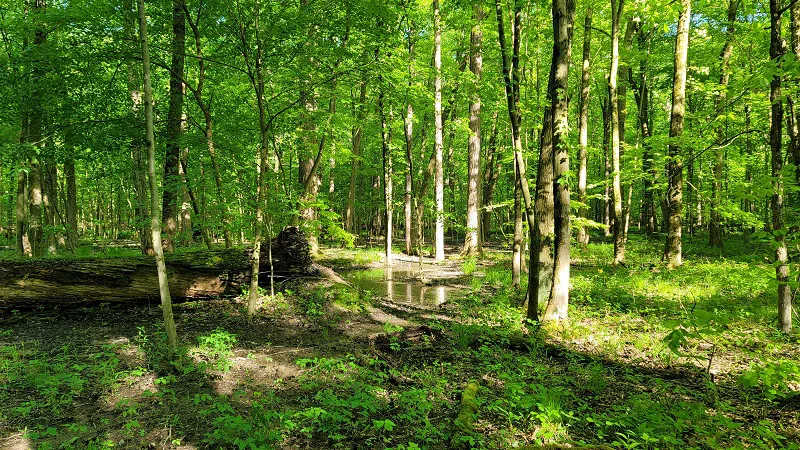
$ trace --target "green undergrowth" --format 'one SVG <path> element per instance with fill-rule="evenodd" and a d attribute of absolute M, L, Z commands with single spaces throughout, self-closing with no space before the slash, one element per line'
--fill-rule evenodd
<path fill-rule="evenodd" d="M 94 307 L 78 311 L 20 311 L 0 319 L 0 442 L 14 435 L 33 448 L 192 448 L 251 449 L 316 448 L 366 449 L 533 448 L 559 445 L 654 449 L 800 448 L 800 361 L 797 335 L 785 336 L 774 331 L 774 274 L 770 266 L 742 252 L 716 256 L 699 241 L 688 240 L 686 265 L 667 272 L 646 240 L 634 235 L 629 243 L 626 266 L 610 266 L 610 244 L 595 243 L 575 249 L 569 322 L 558 325 L 526 323 L 521 305 L 523 295 L 512 287 L 507 253 L 487 251 L 482 258 L 459 260 L 458 267 L 471 274 L 465 292 L 440 312 L 458 320 L 432 320 L 412 312 L 386 310 L 416 324 L 406 328 L 387 323 L 377 324 L 385 338 L 374 338 L 356 331 L 363 325 L 371 334 L 377 325 L 366 315 L 370 307 L 381 307 L 367 292 L 325 282 L 300 282 L 285 286 L 273 297 L 264 294 L 262 309 L 252 318 L 245 317 L 243 304 L 224 300 L 175 305 L 182 347 L 171 351 L 157 326 L 161 315 L 157 308 Z M 375 251 L 347 250 L 355 260 L 375 260 Z"/>

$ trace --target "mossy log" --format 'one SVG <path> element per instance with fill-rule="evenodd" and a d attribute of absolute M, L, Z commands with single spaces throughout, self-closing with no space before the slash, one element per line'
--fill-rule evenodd
<path fill-rule="evenodd" d="M 86 302 L 159 302 L 156 266 L 152 256 L 132 257 L 19 259 L 0 261 L 0 307 L 28 307 L 49 304 L 70 304 Z M 174 300 L 205 299 L 238 293 L 241 287 L 249 282 L 251 274 L 250 250 L 240 249 L 197 251 L 168 255 L 166 259 L 171 296 Z M 264 246 L 260 260 L 260 283 L 269 285 L 271 272 L 278 280 L 307 276 L 317 276 L 319 272 L 312 261 L 305 236 L 296 228 L 286 228 L 272 242 L 272 258 L 269 257 L 269 245 Z"/>

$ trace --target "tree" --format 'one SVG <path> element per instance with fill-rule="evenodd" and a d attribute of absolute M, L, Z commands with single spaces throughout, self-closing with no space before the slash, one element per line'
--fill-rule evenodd
<path fill-rule="evenodd" d="M 481 134 L 481 101 L 479 88 L 483 70 L 482 65 L 482 45 L 483 33 L 481 28 L 484 12 L 481 3 L 476 3 L 474 7 L 475 23 L 472 28 L 470 42 L 470 70 L 474 77 L 473 92 L 469 109 L 470 113 L 469 121 L 470 131 L 468 143 L 468 189 L 466 235 L 463 254 L 468 255 L 473 255 L 481 252 L 480 214 L 480 200 Z"/>
<path fill-rule="evenodd" d="M 722 146 L 725 136 L 725 129 L 724 124 L 720 123 L 716 130 L 718 144 L 715 150 L 714 179 L 712 190 L 712 199 L 709 229 L 709 246 L 723 247 L 723 234 L 720 213 L 722 191 L 724 158 Z M 720 70 L 719 93 L 715 99 L 715 116 L 718 121 L 724 113 L 727 96 L 726 92 L 730 77 L 729 66 L 734 44 L 734 29 L 740 0 L 729 0 L 727 14 L 727 37 L 720 55 Z"/>
<path fill-rule="evenodd" d="M 778 284 L 778 324 L 782 332 L 789 333 L 792 327 L 791 289 L 789 285 L 788 250 L 785 237 L 786 230 L 783 218 L 784 195 L 783 180 L 783 116 L 782 75 L 779 71 L 775 71 L 770 82 L 770 96 L 771 110 L 770 133 L 771 169 L 773 193 L 771 198 L 772 230 L 776 245 L 774 265 Z M 783 12 L 780 0 L 770 0 L 770 60 L 780 69 L 785 52 L 785 42 L 782 37 L 781 28 L 781 16 Z"/>
<path fill-rule="evenodd" d="M 164 249 L 172 253 L 175 249 L 175 239 L 177 232 L 177 205 L 180 194 L 180 184 L 179 169 L 181 148 L 180 147 L 185 118 L 183 114 L 183 102 L 184 90 L 183 79 L 185 60 L 185 0 L 172 0 L 172 44 L 169 91 L 169 107 L 167 121 L 167 148 L 164 166 L 164 190 L 162 211 L 165 234 Z"/>
<path fill-rule="evenodd" d="M 611 65 L 609 75 L 609 98 L 611 117 L 611 142 L 613 182 L 612 189 L 614 222 L 613 224 L 614 256 L 614 265 L 625 263 L 625 219 L 623 215 L 621 182 L 620 177 L 620 149 L 623 132 L 620 125 L 620 106 L 617 88 L 619 65 L 619 37 L 620 19 L 624 6 L 624 0 L 611 0 Z"/>
<path fill-rule="evenodd" d="M 434 95 L 435 144 L 435 199 L 436 207 L 435 230 L 435 260 L 439 262 L 444 260 L 444 191 L 443 168 L 443 132 L 442 109 L 442 74 L 441 41 L 442 30 L 439 4 L 439 0 L 433 0 L 432 4 L 434 19 L 434 68 L 435 72 Z"/>
<path fill-rule="evenodd" d="M 683 166 L 680 139 L 684 128 L 687 70 L 687 63 L 689 40 L 689 31 L 691 20 L 691 0 L 681 0 L 681 9 L 678 20 L 674 58 L 674 66 L 671 115 L 669 132 L 670 142 L 668 148 L 669 161 L 667 170 L 669 187 L 667 196 L 668 214 L 668 234 L 666 240 L 664 256 L 668 267 L 673 268 L 682 264 L 682 205 L 683 183 Z"/>
<path fill-rule="evenodd" d="M 551 75 L 554 77 L 551 92 L 553 133 L 552 144 L 553 150 L 554 218 L 555 238 L 554 249 L 555 253 L 551 294 L 542 320 L 561 320 L 567 318 L 568 312 L 570 270 L 570 244 L 571 240 L 570 217 L 570 195 L 568 179 L 569 167 L 569 156 L 567 140 L 568 130 L 568 106 L 567 93 L 571 55 L 575 5 L 572 0 L 553 0 L 553 18 L 554 40 Z"/>
<path fill-rule="evenodd" d="M 159 216 L 158 190 L 155 167 L 155 143 L 153 117 L 153 99 L 150 70 L 150 60 L 147 37 L 147 26 L 144 0 L 138 0 L 139 36 L 141 44 L 142 68 L 144 92 L 146 134 L 146 143 L 148 150 L 148 166 L 150 205 L 150 223 L 152 242 L 158 275 L 158 279 L 164 323 L 164 327 L 169 347 L 173 349 L 177 346 L 177 333 L 173 315 L 171 297 L 169 289 L 166 267 L 164 260 L 164 252 L 161 239 L 161 222 Z"/>
<path fill-rule="evenodd" d="M 582 61 L 582 70 L 579 103 L 579 148 L 578 157 L 579 161 L 577 193 L 577 201 L 586 205 L 587 170 L 588 128 L 590 84 L 591 35 L 592 25 L 592 10 L 590 6 L 586 12 L 583 30 L 584 34 Z M 580 224 L 577 235 L 577 242 L 585 246 L 588 245 L 590 237 L 586 226 Z M 587 209 L 582 206 L 578 212 L 580 218 L 587 219 Z"/>

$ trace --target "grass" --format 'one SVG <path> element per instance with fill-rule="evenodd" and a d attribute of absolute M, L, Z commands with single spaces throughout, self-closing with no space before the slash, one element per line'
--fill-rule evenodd
<path fill-rule="evenodd" d="M 18 311 L 0 319 L 0 447 L 4 438 L 24 441 L 32 448 L 181 448 L 324 448 L 439 449 L 463 447 L 494 449 L 553 444 L 588 445 L 651 449 L 676 448 L 800 448 L 800 348 L 797 334 L 786 336 L 774 331 L 775 290 L 773 269 L 756 255 L 769 252 L 732 236 L 723 253 L 705 246 L 702 239 L 686 238 L 686 265 L 670 272 L 659 263 L 658 243 L 632 235 L 624 268 L 610 266 L 611 245 L 597 242 L 574 250 L 569 324 L 524 326 L 520 292 L 510 288 L 509 253 L 487 252 L 481 260 L 466 259 L 457 263 L 472 279 L 462 296 L 443 311 L 459 320 L 430 320 L 417 311 L 392 310 L 388 312 L 426 326 L 402 328 L 372 321 L 365 313 L 373 298 L 345 286 L 299 283 L 267 300 L 258 316 L 247 320 L 240 305 L 225 300 L 175 305 L 179 332 L 186 347 L 176 354 L 167 350 L 157 327 L 161 312 L 157 308 L 97 306 L 80 310 Z M 379 259 L 380 251 L 347 250 L 344 257 L 337 252 L 337 267 L 365 266 Z M 462 414 L 461 392 L 476 383 L 474 414 Z M 472 427 L 465 427 L 458 417 L 470 417 Z M 383 333 L 387 338 L 371 340 L 369 333 Z"/>

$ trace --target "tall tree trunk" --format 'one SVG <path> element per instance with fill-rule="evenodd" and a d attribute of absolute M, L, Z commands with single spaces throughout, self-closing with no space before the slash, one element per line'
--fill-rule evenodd
<path fill-rule="evenodd" d="M 263 51 L 260 37 L 260 14 L 258 1 L 256 1 L 254 15 L 254 28 L 256 39 L 255 46 L 256 52 L 251 80 L 256 96 L 258 111 L 260 138 L 259 154 L 257 172 L 257 198 L 255 212 L 253 247 L 251 255 L 251 277 L 247 303 L 247 312 L 250 317 L 254 315 L 258 307 L 259 294 L 258 290 L 261 251 L 264 223 L 264 214 L 263 210 L 266 197 L 267 184 L 266 179 L 268 161 L 267 160 L 269 140 L 269 124 L 267 119 L 265 95 L 265 85 L 262 64 Z M 247 44 L 245 34 L 242 32 L 242 44 L 243 52 L 246 52 Z M 312 167 L 308 176 L 310 180 L 314 175 Z"/>
<path fill-rule="evenodd" d="M 230 208 L 222 186 L 222 178 L 213 135 L 213 119 L 210 106 L 203 98 L 207 66 L 202 47 L 202 43 L 199 26 L 200 16 L 200 11 L 198 11 L 197 19 L 193 19 L 190 13 L 185 15 L 193 34 L 198 70 L 197 86 L 191 90 L 196 103 L 202 112 L 204 117 L 205 126 L 203 131 L 211 164 L 217 196 L 217 200 L 222 206 L 219 212 L 221 218 L 225 248 L 230 248 L 232 244 L 230 217 Z M 210 242 L 208 238 L 208 230 L 204 227 L 202 232 L 207 244 Z"/>
<path fill-rule="evenodd" d="M 46 247 L 47 254 L 52 255 L 56 254 L 57 249 L 56 242 L 57 209 L 57 178 L 56 165 L 49 163 L 42 163 L 40 167 L 42 179 L 42 201 L 44 212 L 45 235 L 47 248 Z"/>
<path fill-rule="evenodd" d="M 514 182 L 514 225 L 512 255 L 512 288 L 519 289 L 521 285 L 522 252 L 523 239 L 523 226 L 522 215 L 523 211 L 521 185 L 521 181 L 518 168 L 515 166 L 514 171 L 515 175 Z"/>
<path fill-rule="evenodd" d="M 724 162 L 724 153 L 721 145 L 725 137 L 725 127 L 721 122 L 716 129 L 718 146 L 715 150 L 714 180 L 712 186 L 711 212 L 709 226 L 709 245 L 722 248 L 723 244 L 723 234 L 719 209 L 721 204 L 723 170 Z M 727 19 L 728 19 L 727 32 L 727 38 L 720 55 L 721 64 L 720 71 L 719 93 L 715 99 L 715 114 L 717 121 L 724 114 L 726 99 L 726 91 L 730 76 L 729 71 L 729 63 L 733 49 L 734 29 L 738 7 L 741 0 L 729 0 Z"/>
<path fill-rule="evenodd" d="M 482 4 L 476 3 L 474 7 L 474 18 L 476 22 L 473 26 L 471 33 L 470 46 L 470 69 L 474 77 L 473 93 L 471 98 L 469 123 L 470 129 L 468 144 L 468 191 L 466 233 L 464 251 L 464 255 L 473 255 L 481 252 L 480 213 L 481 206 L 480 202 L 481 198 L 480 194 L 481 186 L 480 177 L 481 159 L 481 100 L 479 91 L 482 75 L 482 45 L 483 33 L 481 28 L 484 12 Z"/>
<path fill-rule="evenodd" d="M 357 108 L 356 121 L 352 135 L 352 155 L 350 180 L 348 192 L 348 198 L 345 213 L 345 229 L 350 233 L 354 233 L 355 199 L 355 194 L 358 170 L 360 159 L 361 144 L 363 136 L 363 123 L 365 116 L 365 108 L 367 85 L 366 79 L 362 79 L 360 86 L 359 102 Z"/>
<path fill-rule="evenodd" d="M 29 198 L 28 217 L 29 221 L 28 225 L 29 237 L 32 255 L 36 257 L 43 256 L 45 249 L 43 222 L 43 173 L 46 168 L 44 162 L 43 111 L 41 86 L 44 76 L 44 68 L 39 64 L 35 64 L 32 73 L 32 88 L 29 101 L 28 128 L 26 134 L 27 142 L 39 149 L 32 157 L 29 170 L 28 183 Z M 35 49 L 39 49 L 46 41 L 46 35 L 40 17 L 46 7 L 46 0 L 32 0 L 32 15 L 34 22 L 34 36 L 33 45 Z"/>
<path fill-rule="evenodd" d="M 15 207 L 16 219 L 16 246 L 18 255 L 31 257 L 32 255 L 28 231 L 28 200 L 29 196 L 28 189 L 28 178 L 24 170 L 18 170 L 17 177 L 16 208 Z"/>
<path fill-rule="evenodd" d="M 800 186 L 800 125 L 797 117 L 794 98 L 791 95 L 787 97 L 787 112 L 788 132 L 790 139 L 789 145 L 792 162 L 795 166 L 795 182 Z M 800 60 L 800 2 L 794 1 L 790 4 L 791 20 L 790 25 L 791 35 L 791 47 L 796 60 Z"/>
<path fill-rule="evenodd" d="M 786 243 L 783 216 L 783 184 L 782 175 L 783 165 L 782 144 L 783 124 L 782 75 L 779 70 L 773 75 L 770 85 L 771 119 L 770 132 L 771 166 L 773 193 L 771 201 L 773 235 L 776 241 L 776 260 L 774 264 L 776 271 L 776 277 L 778 284 L 778 320 L 779 328 L 786 333 L 790 333 L 792 325 L 791 289 L 789 285 L 788 251 Z M 785 51 L 785 42 L 781 35 L 781 0 L 770 0 L 770 57 L 773 62 L 780 67 Z"/>
<path fill-rule="evenodd" d="M 171 297 L 168 284 L 168 276 L 164 259 L 164 253 L 161 240 L 161 227 L 159 216 L 158 190 L 155 167 L 155 146 L 153 116 L 153 100 L 150 71 L 150 62 L 147 39 L 145 6 L 143 0 L 138 0 L 139 36 L 141 45 L 144 92 L 146 135 L 148 151 L 148 165 L 150 204 L 150 217 L 152 237 L 152 243 L 156 263 L 164 324 L 169 347 L 174 350 L 177 346 L 177 333 L 173 315 Z"/>
<path fill-rule="evenodd" d="M 483 207 L 481 223 L 482 241 L 487 241 L 490 237 L 492 210 L 491 210 L 495 189 L 499 178 L 500 170 L 500 158 L 498 154 L 497 147 L 498 124 L 497 123 L 498 114 L 495 110 L 493 117 L 492 131 L 488 143 L 485 160 L 487 162 L 484 170 L 482 194 L 483 198 L 482 203 Z"/>
<path fill-rule="evenodd" d="M 581 89 L 579 104 L 579 148 L 578 157 L 579 161 L 578 184 L 577 201 L 583 204 L 580 208 L 578 215 L 583 219 L 587 218 L 586 196 L 587 174 L 588 123 L 590 84 L 590 58 L 592 19 L 592 10 L 590 6 L 586 13 L 584 25 L 584 39 L 583 43 Z M 578 243 L 584 246 L 588 245 L 589 241 L 589 235 L 586 225 L 581 225 L 578 230 L 577 237 Z"/>
<path fill-rule="evenodd" d="M 443 168 L 443 133 L 442 110 L 441 32 L 442 27 L 438 0 L 433 0 L 434 28 L 434 58 L 435 80 L 434 106 L 435 124 L 435 198 L 436 207 L 435 228 L 435 260 L 439 262 L 444 260 L 444 213 L 443 209 L 444 201 Z"/>
<path fill-rule="evenodd" d="M 131 122 L 137 125 L 131 128 L 130 143 L 135 198 L 134 209 L 134 216 L 139 236 L 140 249 L 143 255 L 153 256 L 153 252 L 148 207 L 149 203 L 147 173 L 147 161 L 144 152 L 144 136 L 141 130 L 145 125 L 142 116 L 142 94 L 138 77 L 138 71 L 142 67 L 136 68 L 132 60 L 127 67 L 127 86 L 130 99 L 128 115 Z M 132 0 L 125 0 L 124 7 L 126 12 L 124 24 L 125 34 L 129 37 L 132 44 L 137 41 L 138 16 L 136 10 L 136 6 Z M 136 51 L 132 47 L 131 51 Z"/>
<path fill-rule="evenodd" d="M 666 240 L 664 258 L 669 268 L 680 266 L 682 262 L 682 210 L 683 176 L 682 145 L 679 141 L 683 132 L 684 124 L 687 71 L 687 61 L 689 41 L 689 31 L 691 20 L 691 0 L 681 0 L 682 8 L 679 17 L 676 38 L 674 65 L 671 119 L 670 124 L 668 154 L 669 158 L 668 167 L 669 188 L 667 196 L 668 216 L 668 234 Z"/>
<path fill-rule="evenodd" d="M 568 179 L 569 171 L 569 156 L 567 140 L 568 130 L 568 78 L 570 66 L 575 8 L 574 0 L 553 0 L 553 18 L 554 40 L 552 63 L 554 70 L 554 81 L 551 93 L 553 124 L 553 182 L 554 186 L 555 252 L 552 289 L 543 320 L 561 320 L 567 318 L 568 312 L 570 270 L 570 246 L 571 240 L 570 217 L 570 196 Z"/>
<path fill-rule="evenodd" d="M 404 118 L 405 154 L 406 165 L 405 178 L 404 209 L 404 236 L 405 250 L 407 255 L 413 255 L 413 206 L 412 208 L 414 187 L 413 180 L 413 107 L 409 100 L 407 104 L 406 114 Z"/>
<path fill-rule="evenodd" d="M 172 0 L 172 47 L 169 88 L 169 104 L 167 120 L 167 140 L 164 170 L 162 210 L 164 233 L 164 250 L 172 253 L 175 249 L 175 240 L 177 232 L 177 206 L 180 199 L 181 187 L 179 171 L 181 149 L 180 142 L 183 129 L 183 104 L 184 90 L 183 79 L 185 60 L 185 0 Z"/>
<path fill-rule="evenodd" d="M 382 155 L 383 159 L 384 203 L 385 233 L 385 263 L 388 267 L 392 265 L 393 210 L 393 171 L 390 147 L 390 133 L 387 124 L 387 119 L 384 107 L 384 97 L 383 86 L 381 86 L 381 90 L 378 97 L 378 106 L 381 123 Z"/>
<path fill-rule="evenodd" d="M 650 140 L 651 135 L 649 85 L 648 73 L 649 69 L 648 63 L 649 59 L 649 35 L 645 35 L 638 21 L 634 24 L 636 28 L 638 51 L 644 55 L 640 61 L 639 68 L 638 82 L 634 79 L 633 72 L 629 70 L 629 82 L 633 88 L 638 111 L 638 122 L 642 138 L 642 158 L 643 184 L 642 220 L 645 224 L 645 231 L 648 236 L 656 232 L 657 225 L 653 186 L 659 175 L 655 167 Z"/>
<path fill-rule="evenodd" d="M 752 142 L 750 138 L 751 122 L 751 106 L 746 104 L 744 108 L 745 118 L 745 132 L 748 133 L 745 142 L 745 153 L 746 157 L 745 174 L 745 180 L 747 184 L 747 191 L 748 195 L 745 199 L 745 211 L 753 215 L 756 215 L 756 203 L 754 199 L 755 196 L 753 186 L 753 172 L 754 168 L 752 162 L 753 153 Z"/>
<path fill-rule="evenodd" d="M 405 251 L 407 255 L 412 255 L 414 242 L 413 236 L 414 232 L 412 207 L 414 190 L 413 175 L 413 128 L 414 112 L 410 97 L 415 77 L 415 73 L 413 65 L 414 59 L 414 42 L 412 38 L 413 32 L 413 25 L 408 35 L 407 45 L 408 55 L 408 81 L 406 95 L 406 112 L 404 119 L 405 159 L 406 166 L 405 177 L 404 210 L 404 235 Z"/>
<path fill-rule="evenodd" d="M 528 317 L 532 320 L 538 320 L 538 304 L 531 294 L 541 288 L 538 278 L 540 270 L 545 277 L 541 281 L 545 283 L 552 278 L 552 268 L 545 263 L 535 264 L 534 255 L 542 248 L 533 233 L 537 226 L 528 183 L 522 151 L 522 144 L 520 132 L 521 120 L 519 85 L 520 86 L 519 60 L 522 22 L 522 4 L 521 0 L 515 0 L 513 8 L 512 47 L 510 61 L 507 49 L 508 45 L 505 35 L 505 30 L 501 0 L 495 0 L 495 6 L 498 25 L 498 39 L 500 44 L 503 75 L 506 93 L 506 97 L 511 129 L 515 168 L 517 172 L 529 226 L 531 255 L 528 291 L 527 296 L 529 300 Z M 537 179 L 537 211 L 545 211 L 540 209 L 538 203 L 540 194 L 539 181 Z M 544 196 L 552 200 L 552 194 Z M 540 219 L 547 214 L 539 214 Z M 551 183 L 548 189 L 552 189 Z"/>
<path fill-rule="evenodd" d="M 613 228 L 614 253 L 613 264 L 616 265 L 624 263 L 625 253 L 624 219 L 622 206 L 623 202 L 620 175 L 620 150 L 621 144 L 620 107 L 617 86 L 619 66 L 619 37 L 620 19 L 624 6 L 624 0 L 611 0 L 611 66 L 609 76 L 609 97 L 611 117 L 611 136 L 612 170 L 613 181 L 612 188 L 614 223 Z"/>
<path fill-rule="evenodd" d="M 78 237 L 77 232 L 78 228 L 77 211 L 77 191 L 74 159 L 70 156 L 64 164 L 64 172 L 66 183 L 66 199 L 67 245 L 70 251 L 74 252 L 78 246 Z"/>
<path fill-rule="evenodd" d="M 612 172 L 611 151 L 610 147 L 611 141 L 611 124 L 610 103 L 606 97 L 602 102 L 603 134 L 603 160 L 604 164 L 603 169 L 604 180 L 603 211 L 604 236 L 611 236 L 612 229 L 614 220 L 613 215 L 613 196 L 611 187 L 608 182 L 612 176 Z"/>

